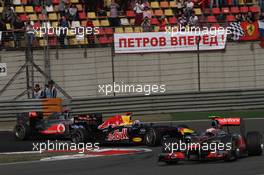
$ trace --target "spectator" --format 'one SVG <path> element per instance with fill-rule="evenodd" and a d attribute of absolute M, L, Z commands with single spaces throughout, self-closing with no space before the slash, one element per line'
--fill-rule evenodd
<path fill-rule="evenodd" d="M 100 10 L 98 9 L 103 9 L 104 7 L 104 1 L 102 0 L 97 0 L 95 1 L 95 5 L 94 8 L 95 6 L 95 11 L 97 12 Z"/>
<path fill-rule="evenodd" d="M 107 12 L 103 9 L 98 9 L 98 15 L 99 17 L 103 17 L 107 16 Z"/>
<path fill-rule="evenodd" d="M 115 0 L 112 0 L 110 7 L 110 19 L 109 19 L 111 26 L 118 26 L 120 25 L 120 21 L 118 17 L 118 10 L 119 6 L 116 2 L 115 4 Z"/>
<path fill-rule="evenodd" d="M 248 12 L 246 16 L 246 21 L 250 23 L 252 23 L 256 20 L 254 20 L 254 17 L 252 13 L 253 12 Z"/>
<path fill-rule="evenodd" d="M 77 12 L 78 10 L 76 6 L 77 5 L 71 5 L 69 9 L 69 19 L 70 21 L 74 21 L 78 20 Z"/>
<path fill-rule="evenodd" d="M 193 11 L 194 3 L 193 4 L 192 0 L 188 0 L 186 3 L 186 7 L 185 12 L 186 10 L 186 15 L 187 19 L 189 19 Z"/>
<path fill-rule="evenodd" d="M 88 5 L 90 1 L 91 0 L 81 0 L 82 4 L 84 4 L 84 10 L 86 14 L 89 10 L 89 6 Z"/>
<path fill-rule="evenodd" d="M 185 15 L 183 13 L 180 18 L 179 16 L 179 20 L 178 20 L 181 26 L 186 26 L 187 24 L 187 20 Z"/>
<path fill-rule="evenodd" d="M 149 7 L 147 6 L 145 6 L 144 8 L 143 17 L 144 21 L 146 17 L 149 19 L 153 18 L 152 17 L 152 13 Z"/>
<path fill-rule="evenodd" d="M 144 6 L 142 2 L 140 1 L 142 0 L 138 0 L 135 7 L 134 6 L 135 16 L 135 24 L 136 26 L 140 26 L 143 20 L 143 14 Z"/>
<path fill-rule="evenodd" d="M 232 0 L 232 5 L 234 6 L 238 6 L 238 0 Z"/>
<path fill-rule="evenodd" d="M 56 98 L 57 96 L 57 91 L 55 87 L 54 86 L 54 81 L 52 80 L 51 79 L 48 83 L 48 84 L 45 89 L 44 92 L 44 97 L 47 98 Z"/>
<path fill-rule="evenodd" d="M 198 22 L 198 17 L 194 14 L 196 13 L 192 13 L 189 19 L 188 25 L 189 24 L 191 26 L 197 26 Z"/>
<path fill-rule="evenodd" d="M 31 54 L 33 51 L 33 47 L 32 49 L 34 39 L 35 37 L 34 30 L 33 26 L 30 21 L 28 21 L 25 28 L 26 28 L 26 39 L 28 48 L 31 50 Z"/>
<path fill-rule="evenodd" d="M 143 21 L 141 27 L 142 25 L 143 31 L 144 32 L 151 32 L 152 30 L 152 26 L 151 26 L 149 18 L 146 16 Z"/>
<path fill-rule="evenodd" d="M 258 0 L 259 5 L 262 13 L 263 11 L 264 13 L 264 1 L 263 3 L 264 0 Z"/>
<path fill-rule="evenodd" d="M 1 49 L 3 42 L 5 38 L 5 32 L 2 31 L 6 31 L 6 26 L 4 22 L 0 19 L 0 49 Z"/>
<path fill-rule="evenodd" d="M 8 6 L 13 5 L 13 0 L 4 0 L 4 6 Z"/>
<path fill-rule="evenodd" d="M 94 33 L 91 33 L 93 34 L 87 35 L 87 39 L 89 46 L 94 47 L 95 44 L 95 40 Z M 91 20 L 89 19 L 88 18 L 86 25 L 87 28 L 93 28 L 94 30 L 94 26 Z"/>
<path fill-rule="evenodd" d="M 27 0 L 27 5 L 30 6 L 34 6 L 34 0 Z M 35 1 L 37 2 L 39 0 Z"/>
<path fill-rule="evenodd" d="M 235 15 L 235 21 L 238 22 L 242 22 L 243 21 L 242 16 L 242 14 L 239 14 Z"/>
<path fill-rule="evenodd" d="M 42 89 L 41 89 L 39 84 L 36 84 L 34 89 L 33 92 L 33 98 L 36 99 L 40 99 L 44 97 L 44 93 Z"/>
<path fill-rule="evenodd" d="M 248 21 L 247 20 L 247 18 L 245 14 L 242 14 L 242 22 Z"/>
<path fill-rule="evenodd" d="M 13 31 L 13 35 L 15 43 L 15 47 L 18 48 L 20 47 L 20 41 L 22 36 L 23 36 L 25 27 L 24 23 L 17 17 L 12 23 Z"/>
<path fill-rule="evenodd" d="M 51 0 L 40 0 L 40 5 L 44 6 L 48 6 L 52 5 L 52 4 Z"/>
<path fill-rule="evenodd" d="M 214 6 L 219 7 L 219 0 L 210 0 L 210 8 L 212 9 Z M 232 0 L 235 1 L 237 0 Z"/>
<path fill-rule="evenodd" d="M 2 15 L 3 21 L 6 23 L 11 23 L 9 22 L 13 21 L 14 17 L 14 12 L 13 8 L 9 5 L 8 5 L 4 7 Z"/>
<path fill-rule="evenodd" d="M 85 10 L 88 12 L 95 11 L 96 0 L 82 0 L 85 4 Z"/>
<path fill-rule="evenodd" d="M 167 18 L 164 16 L 162 16 L 160 20 L 160 22 L 159 31 L 162 32 L 166 31 L 166 27 L 168 24 Z"/>
<path fill-rule="evenodd" d="M 178 10 L 182 11 L 184 5 L 184 1 L 182 0 L 177 0 L 177 6 Z"/>
<path fill-rule="evenodd" d="M 65 6 L 66 8 L 65 1 L 63 0 L 61 0 L 58 7 L 58 10 L 60 14 L 60 16 L 65 16 Z"/>
<path fill-rule="evenodd" d="M 59 40 L 61 47 L 65 48 L 65 41 L 64 41 L 67 34 L 68 33 L 64 30 L 62 29 L 65 28 L 69 28 L 69 23 L 65 16 L 62 16 L 59 22 L 59 27 L 61 27 L 59 38 Z"/>

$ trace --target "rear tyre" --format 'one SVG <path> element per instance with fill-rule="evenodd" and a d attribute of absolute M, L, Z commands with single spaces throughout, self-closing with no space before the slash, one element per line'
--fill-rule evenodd
<path fill-rule="evenodd" d="M 14 128 L 14 135 L 17 140 L 25 140 L 29 138 L 30 132 L 30 128 L 26 125 L 21 124 L 17 124 Z"/>
<path fill-rule="evenodd" d="M 145 141 L 145 145 L 146 145 L 151 147 L 156 146 L 161 144 L 161 135 L 158 130 L 154 129 L 155 128 L 150 128 L 145 135 L 144 140 Z"/>
<path fill-rule="evenodd" d="M 72 142 L 77 144 L 80 143 L 84 143 L 86 140 L 86 135 L 84 130 L 82 129 L 76 129 L 72 132 L 71 136 L 71 140 Z"/>
<path fill-rule="evenodd" d="M 262 146 L 261 148 L 262 140 L 262 136 L 259 132 L 255 131 L 253 132 L 251 132 L 247 133 L 246 141 L 247 143 L 247 147 L 248 155 L 251 156 L 257 156 L 262 155 Z"/>

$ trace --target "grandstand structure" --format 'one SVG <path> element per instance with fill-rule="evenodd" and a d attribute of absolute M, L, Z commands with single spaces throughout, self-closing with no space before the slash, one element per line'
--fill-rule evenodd
<path fill-rule="evenodd" d="M 120 26 L 116 26 L 114 27 L 110 25 L 109 18 L 110 13 L 109 8 L 106 8 L 106 16 L 99 16 L 97 11 L 90 11 L 86 12 L 84 5 L 81 0 L 69 0 L 68 3 L 76 5 L 78 12 L 78 20 L 70 22 L 71 27 L 77 28 L 82 26 L 86 28 L 88 19 L 92 21 L 94 27 L 100 27 L 100 32 L 95 38 L 95 43 L 100 45 L 111 44 L 113 43 L 113 33 L 125 33 L 142 32 L 142 26 L 134 26 L 135 20 L 135 12 L 130 8 L 120 11 L 118 19 L 119 18 L 121 22 Z M 236 15 L 241 13 L 246 15 L 250 11 L 253 15 L 255 20 L 259 19 L 259 17 L 263 16 L 263 12 L 261 12 L 261 8 L 258 4 L 258 1 L 253 1 L 239 0 L 237 5 L 233 5 L 231 1 L 227 1 L 227 4 L 216 7 L 210 8 L 208 3 L 204 1 L 194 1 L 194 6 L 193 10 L 196 16 L 198 16 L 199 22 L 198 26 L 213 26 L 217 27 L 221 25 L 225 26 L 230 22 L 236 21 Z M 14 0 L 13 3 L 12 8 L 16 16 L 24 22 L 29 21 L 33 21 L 35 29 L 43 25 L 43 23 L 51 27 L 58 27 L 58 22 L 61 17 L 58 8 L 60 0 L 52 0 L 52 4 L 50 6 L 40 5 L 34 6 L 29 4 L 29 0 Z M 160 1 L 156 0 L 148 3 L 152 14 L 150 22 L 153 27 L 153 31 L 160 32 L 160 18 L 165 17 L 169 25 L 173 26 L 178 24 L 178 18 L 175 14 L 178 8 L 178 4 L 181 1 Z M 44 36 L 40 36 L 37 32 L 36 37 L 36 42 L 34 42 L 34 47 L 42 47 L 47 45 L 51 46 L 55 46 L 59 45 L 58 38 L 54 33 L 49 33 L 46 40 Z M 11 22 L 7 22 L 3 24 L 7 27 L 2 36 L 3 45 L 4 43 L 6 47 L 14 47 L 14 41 L 12 38 L 12 34 L 13 30 Z M 86 37 L 78 40 L 75 35 L 71 33 L 67 33 L 67 45 L 72 45 L 72 46 L 89 44 Z M 5 7 L 3 5 L 0 9 L 0 14 L 4 12 Z M 26 44 L 22 42 L 22 47 Z"/>
<path fill-rule="evenodd" d="M 10 99 L 31 98 L 32 87 L 37 83 L 44 87 L 48 79 L 52 79 L 63 89 L 59 93 L 60 98 L 66 96 L 61 92 L 67 92 L 68 96 L 75 98 L 106 96 L 99 92 L 98 86 L 111 84 L 115 82 L 127 84 L 153 84 L 166 85 L 166 93 L 210 92 L 209 91 L 257 89 L 264 87 L 264 58 L 264 49 L 259 46 L 259 34 L 254 35 L 258 29 L 257 24 L 259 19 L 263 19 L 263 7 L 259 6 L 258 1 L 239 0 L 237 6 L 228 0 L 226 4 L 220 7 L 214 6 L 210 8 L 209 0 L 206 4 L 205 0 L 195 1 L 193 10 L 198 19 L 198 27 L 227 26 L 231 22 L 236 22 L 238 14 L 246 15 L 249 13 L 253 14 L 254 21 L 245 21 L 244 29 L 253 28 L 252 36 L 245 36 L 243 41 L 235 42 L 227 42 L 225 49 L 220 50 L 202 51 L 196 50 L 184 52 L 166 52 L 122 54 L 115 53 L 113 35 L 123 33 L 139 33 L 144 34 L 142 26 L 135 26 L 136 13 L 130 8 L 121 10 L 118 17 L 122 23 L 118 26 L 111 26 L 110 9 L 106 8 L 105 17 L 97 11 L 85 11 L 85 6 L 81 0 L 68 0 L 69 4 L 75 4 L 78 9 L 78 20 L 72 20 L 70 27 L 79 28 L 83 26 L 87 28 L 87 21 L 91 21 L 94 27 L 99 27 L 99 34 L 94 35 L 96 47 L 90 42 L 88 37 L 78 38 L 75 34 L 68 33 L 66 39 L 66 45 L 68 49 L 60 49 L 59 36 L 53 33 L 42 36 L 37 32 L 33 43 L 34 51 L 29 52 L 25 38 L 21 36 L 21 47 L 15 48 L 14 30 L 11 22 L 4 22 L 5 29 L 2 33 L 2 40 L 0 52 L 0 63 L 7 63 L 7 76 L 0 78 L 0 99 Z M 52 0 L 50 6 L 40 5 L 30 5 L 28 0 L 14 0 L 11 6 L 16 16 L 24 22 L 31 21 L 35 27 L 48 26 L 56 28 L 61 17 L 58 7 L 61 0 Z M 162 25 L 160 19 L 167 19 L 168 25 L 177 26 L 179 20 L 176 14 L 180 1 L 163 1 L 153 0 L 148 2 L 152 16 L 150 20 L 153 32 L 159 32 Z M 111 93 L 110 96 L 127 95 L 135 95 L 135 93 Z M 42 71 L 37 70 L 35 65 L 24 63 L 30 60 L 34 62 Z M 0 6 L 0 13 L 3 14 L 6 6 Z M 25 69 L 16 76 L 17 73 L 23 65 Z M 8 83 L 15 77 L 17 80 Z"/>

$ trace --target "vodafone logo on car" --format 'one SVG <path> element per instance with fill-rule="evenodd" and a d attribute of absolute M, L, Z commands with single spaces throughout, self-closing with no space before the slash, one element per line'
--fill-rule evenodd
<path fill-rule="evenodd" d="M 124 140 L 129 139 L 127 135 L 127 128 L 123 128 L 121 132 L 119 130 L 115 130 L 113 133 L 109 133 L 107 139 L 109 141 L 113 141 Z"/>
<path fill-rule="evenodd" d="M 64 124 L 61 124 L 57 125 L 57 132 L 60 133 L 64 133 L 65 131 L 65 125 Z"/>
<path fill-rule="evenodd" d="M 217 119 L 220 125 L 239 125 L 240 123 L 240 118 L 219 118 Z"/>

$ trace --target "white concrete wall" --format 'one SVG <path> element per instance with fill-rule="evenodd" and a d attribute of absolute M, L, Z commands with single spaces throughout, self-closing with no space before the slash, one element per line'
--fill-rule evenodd
<path fill-rule="evenodd" d="M 123 54 L 115 55 L 114 59 L 115 79 L 116 82 L 123 82 L 127 84 L 162 84 L 166 85 L 167 92 L 186 92 L 198 90 L 198 76 L 197 53 L 180 52 L 182 53 L 166 53 L 144 54 Z M 228 43 L 225 51 L 218 51 L 204 52 L 200 53 L 201 77 L 201 91 L 255 88 L 264 88 L 264 50 L 259 47 L 257 42 L 253 43 L 249 42 L 241 43 Z M 91 48 L 87 49 L 87 58 L 84 57 L 84 48 L 78 48 L 76 49 L 65 49 L 59 50 L 59 57 L 56 59 L 56 50 L 50 50 L 51 68 L 52 78 L 73 97 L 101 96 L 104 94 L 98 92 L 98 85 L 107 84 L 112 83 L 112 75 L 111 48 Z M 18 51 L 1 51 L 1 61 L 8 64 L 8 77 L 0 77 L 0 90 L 14 74 L 23 63 L 24 59 L 24 52 Z M 2 99 L 10 98 L 20 93 L 26 87 L 25 82 L 25 74 L 20 76 L 16 82 L 0 97 Z M 43 50 L 34 51 L 36 63 L 43 68 L 44 62 Z M 36 73 L 36 82 L 40 83 L 44 83 L 43 77 Z"/>

